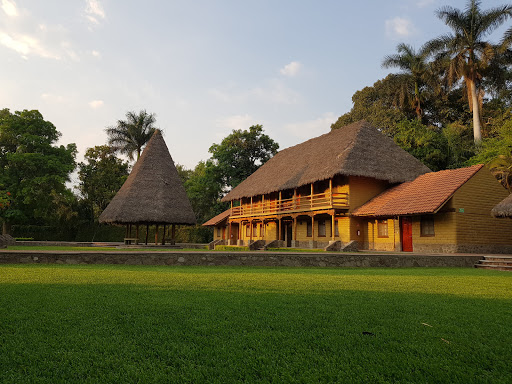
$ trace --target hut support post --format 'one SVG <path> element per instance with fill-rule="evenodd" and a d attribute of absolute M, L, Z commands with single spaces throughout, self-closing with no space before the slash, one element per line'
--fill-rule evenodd
<path fill-rule="evenodd" d="M 145 245 L 148 245 L 149 228 L 149 224 L 147 224 L 146 227 Z"/>
<path fill-rule="evenodd" d="M 277 220 L 277 239 L 280 240 L 281 240 L 281 220 L 279 217 Z"/>
<path fill-rule="evenodd" d="M 251 220 L 249 221 L 250 229 L 250 233 L 249 244 L 252 243 L 253 237 L 253 221 Z M 252 206 L 252 202 L 251 203 L 251 208 Z M 252 200 L 252 198 L 250 199 Z M 252 211 L 252 208 L 251 209 Z"/>
<path fill-rule="evenodd" d="M 314 246 L 315 238 L 315 226 L 314 215 L 311 216 L 312 224 L 312 238 L 313 244 Z"/>
<path fill-rule="evenodd" d="M 126 225 L 125 238 L 127 238 L 129 237 L 129 224 Z"/>
<path fill-rule="evenodd" d="M 139 235 L 139 226 L 137 223 L 136 228 L 136 235 L 137 241 L 138 243 Z"/>
<path fill-rule="evenodd" d="M 162 244 L 163 245 L 165 245 L 166 228 L 166 226 L 164 223 L 163 229 Z"/>
<path fill-rule="evenodd" d="M 158 245 L 158 239 L 159 225 L 156 225 L 155 228 L 155 245 Z"/>
<path fill-rule="evenodd" d="M 330 207 L 334 206 L 333 205 L 333 186 L 332 179 L 333 178 L 329 179 L 329 187 L 330 203 Z"/>
<path fill-rule="evenodd" d="M 297 246 L 297 216 L 294 216 L 293 219 L 293 241 L 292 246 Z"/>
<path fill-rule="evenodd" d="M 333 210 L 332 216 L 331 229 L 332 237 L 332 241 L 335 241 L 335 222 L 336 224 L 335 217 L 335 213 Z"/>
<path fill-rule="evenodd" d="M 175 224 L 172 224 L 171 229 L 171 245 L 175 245 Z"/>
<path fill-rule="evenodd" d="M 310 201 L 311 210 L 313 207 L 313 191 L 314 193 L 313 182 L 311 185 Z"/>

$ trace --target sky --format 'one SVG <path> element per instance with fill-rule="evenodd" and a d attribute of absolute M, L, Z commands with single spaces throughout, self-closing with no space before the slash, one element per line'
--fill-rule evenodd
<path fill-rule="evenodd" d="M 255 124 L 262 124 L 266 134 L 279 143 L 281 150 L 327 132 L 338 117 L 351 109 L 353 93 L 386 76 L 391 71 L 380 68 L 383 56 L 395 53 L 397 44 L 404 42 L 418 48 L 427 41 L 450 30 L 434 15 L 435 10 L 447 5 L 463 9 L 467 1 L 433 0 L 256 0 L 158 0 L 0 0 L 0 107 L 12 110 L 37 109 L 63 133 L 58 144 L 77 143 L 80 162 L 87 147 L 106 144 L 105 127 L 113 125 L 129 111 L 145 110 L 156 114 L 157 126 L 161 129 L 174 161 L 191 169 L 200 161 L 210 157 L 208 150 L 213 143 L 218 143 L 234 129 L 246 129 Z M 485 9 L 503 4 L 501 0 L 485 0 L 481 6 Z M 499 41 L 499 30 L 490 40 Z"/>

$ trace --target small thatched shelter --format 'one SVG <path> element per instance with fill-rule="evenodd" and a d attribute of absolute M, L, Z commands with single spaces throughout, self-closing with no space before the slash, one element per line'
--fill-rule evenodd
<path fill-rule="evenodd" d="M 150 140 L 126 181 L 99 218 L 100 223 L 104 223 L 127 226 L 127 242 L 136 240 L 131 238 L 131 225 L 137 225 L 137 239 L 139 225 L 156 225 L 156 231 L 155 242 L 158 242 L 158 225 L 164 225 L 164 235 L 162 243 L 165 243 L 165 225 L 172 225 L 173 232 L 172 239 L 174 241 L 174 225 L 191 225 L 196 223 L 195 216 L 171 156 L 160 131 L 158 129 Z M 147 242 L 147 229 L 146 231 L 146 244 Z"/>
<path fill-rule="evenodd" d="M 492 209 L 491 214 L 495 217 L 511 217 L 512 219 L 512 194 L 511 194 L 503 200 Z"/>

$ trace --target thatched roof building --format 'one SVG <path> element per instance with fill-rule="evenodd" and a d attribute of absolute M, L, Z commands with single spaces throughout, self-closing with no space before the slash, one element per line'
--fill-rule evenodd
<path fill-rule="evenodd" d="M 495 217 L 512 217 L 512 194 L 511 194 L 498 204 L 492 209 L 491 214 Z"/>
<path fill-rule="evenodd" d="M 126 181 L 99 218 L 100 223 L 121 224 L 196 224 L 195 216 L 171 156 L 160 131 L 158 129 L 150 140 Z"/>
<path fill-rule="evenodd" d="M 363 176 L 395 183 L 411 181 L 420 175 L 431 171 L 425 165 L 395 144 L 393 140 L 381 133 L 366 121 L 360 121 L 330 132 L 292 147 L 282 150 L 223 198 L 223 201 L 228 201 L 295 188 L 318 181 L 331 178 L 339 174 L 349 176 Z"/>

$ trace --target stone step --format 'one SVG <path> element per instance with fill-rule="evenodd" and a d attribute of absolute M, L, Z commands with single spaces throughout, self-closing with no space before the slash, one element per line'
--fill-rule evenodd
<path fill-rule="evenodd" d="M 491 260 L 485 259 L 479 261 L 478 264 L 487 265 L 495 265 L 512 266 L 512 260 L 505 260 L 499 259 Z"/>
<path fill-rule="evenodd" d="M 484 264 L 476 264 L 475 267 L 481 269 L 491 269 L 495 270 L 512 271 L 512 266 L 506 265 L 485 264 Z"/>

